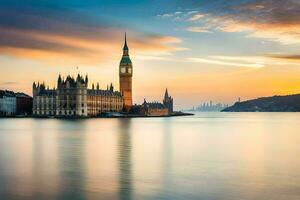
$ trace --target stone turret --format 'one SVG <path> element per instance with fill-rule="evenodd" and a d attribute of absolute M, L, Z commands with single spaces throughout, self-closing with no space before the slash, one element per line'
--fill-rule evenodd
<path fill-rule="evenodd" d="M 85 79 L 85 83 L 87 87 L 88 85 L 88 75 L 86 75 Z"/>
<path fill-rule="evenodd" d="M 113 92 L 114 90 L 113 84 L 111 82 L 110 87 L 110 91 Z"/>
<path fill-rule="evenodd" d="M 163 101 L 164 106 L 168 108 L 168 114 L 172 114 L 173 112 L 173 99 L 170 95 L 169 97 L 168 90 L 166 87 L 164 98 Z"/>
<path fill-rule="evenodd" d="M 57 81 L 57 87 L 61 87 L 60 86 L 62 82 L 62 79 L 60 73 Z"/>

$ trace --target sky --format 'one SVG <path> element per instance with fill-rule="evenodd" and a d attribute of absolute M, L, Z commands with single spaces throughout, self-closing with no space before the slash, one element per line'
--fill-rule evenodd
<path fill-rule="evenodd" d="M 209 100 L 230 104 L 234 103 L 239 97 L 243 100 L 266 96 L 300 93 L 300 0 L 210 0 L 99 0 L 0 0 L 0 88 L 31 93 L 33 81 L 40 81 L 54 87 L 59 73 L 65 77 L 69 74 L 76 76 L 78 72 L 89 76 L 90 84 L 99 82 L 102 89 L 112 82 L 118 90 L 118 68 L 122 53 L 125 32 L 127 32 L 127 38 L 134 70 L 133 81 L 133 95 L 134 103 L 142 103 L 143 99 L 161 101 L 166 87 L 174 98 L 175 109 L 185 109 Z"/>

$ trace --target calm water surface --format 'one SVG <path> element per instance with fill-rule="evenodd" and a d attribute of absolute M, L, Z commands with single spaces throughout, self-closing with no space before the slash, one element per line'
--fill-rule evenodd
<path fill-rule="evenodd" d="M 294 113 L 198 113 L 194 116 L 170 118 L 101 119 L 77 120 L 37 119 L 0 119 L 0 199 L 69 200 L 91 199 L 104 200 L 156 199 L 171 200 L 201 199 L 210 200 L 216 199 L 229 200 L 277 199 L 281 200 L 300 200 L 300 114 Z"/>

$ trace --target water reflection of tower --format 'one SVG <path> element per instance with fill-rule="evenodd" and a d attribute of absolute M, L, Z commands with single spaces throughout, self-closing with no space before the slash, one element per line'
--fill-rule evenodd
<path fill-rule="evenodd" d="M 66 120 L 64 121 L 62 120 L 58 122 L 58 130 L 57 135 L 61 135 L 57 137 L 57 142 L 59 158 L 59 163 L 58 165 L 60 173 L 59 194 L 57 199 L 70 199 L 75 200 L 84 199 L 86 195 L 83 190 L 85 178 L 85 170 L 84 165 L 85 159 L 84 148 L 85 150 L 86 121 Z"/>
<path fill-rule="evenodd" d="M 171 119 L 166 119 L 163 124 L 163 140 L 162 145 L 163 143 L 162 166 L 162 182 L 163 186 L 162 199 L 170 199 L 168 198 L 172 196 L 172 185 L 173 187 L 172 180 L 172 135 L 172 131 L 169 129 L 171 128 L 170 126 L 171 122 L 169 120 Z"/>
<path fill-rule="evenodd" d="M 130 129 L 131 123 L 131 119 L 127 118 L 129 119 L 119 119 L 119 133 L 118 149 L 119 149 L 118 153 L 119 175 L 119 195 L 121 200 L 131 200 L 132 198 L 132 175 L 131 150 L 132 146 L 131 145 L 131 133 Z"/>
<path fill-rule="evenodd" d="M 32 172 L 34 183 L 34 187 L 29 187 L 34 189 L 34 195 L 30 198 L 35 199 L 42 199 L 45 194 L 49 195 L 54 199 L 58 197 L 59 193 L 59 189 L 60 189 L 58 185 L 60 184 L 58 175 L 59 171 L 57 164 L 58 160 L 58 154 L 56 148 L 56 140 L 51 138 L 49 140 L 49 136 L 53 135 L 53 132 L 48 131 L 48 129 L 42 129 L 46 122 L 40 122 L 36 121 L 33 123 L 34 127 L 32 128 L 33 144 L 33 174 Z M 15 188 L 19 186 L 14 185 Z M 29 184 L 28 182 L 25 183 Z"/>

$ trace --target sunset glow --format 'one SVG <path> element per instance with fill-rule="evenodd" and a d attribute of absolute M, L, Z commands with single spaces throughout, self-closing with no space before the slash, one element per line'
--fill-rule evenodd
<path fill-rule="evenodd" d="M 118 65 L 121 58 L 124 32 L 127 32 L 131 58 L 134 65 L 133 90 L 133 103 L 141 103 L 144 98 L 161 100 L 164 90 L 167 86 L 175 100 L 175 107 L 179 110 L 201 102 L 211 100 L 231 104 L 239 97 L 246 99 L 265 96 L 300 93 L 300 50 L 300 2 L 293 0 L 280 1 L 252 0 L 216 1 L 212 3 L 208 1 L 175 1 L 171 4 L 166 1 L 94 1 L 77 0 L 73 1 L 33 1 L 27 2 L 18 0 L 0 1 L 0 89 L 8 89 L 25 92 L 31 94 L 33 81 L 44 81 L 51 86 L 56 84 L 58 74 L 76 76 L 78 72 L 89 75 L 90 83 L 99 82 L 102 89 L 112 81 L 118 88 Z"/>

